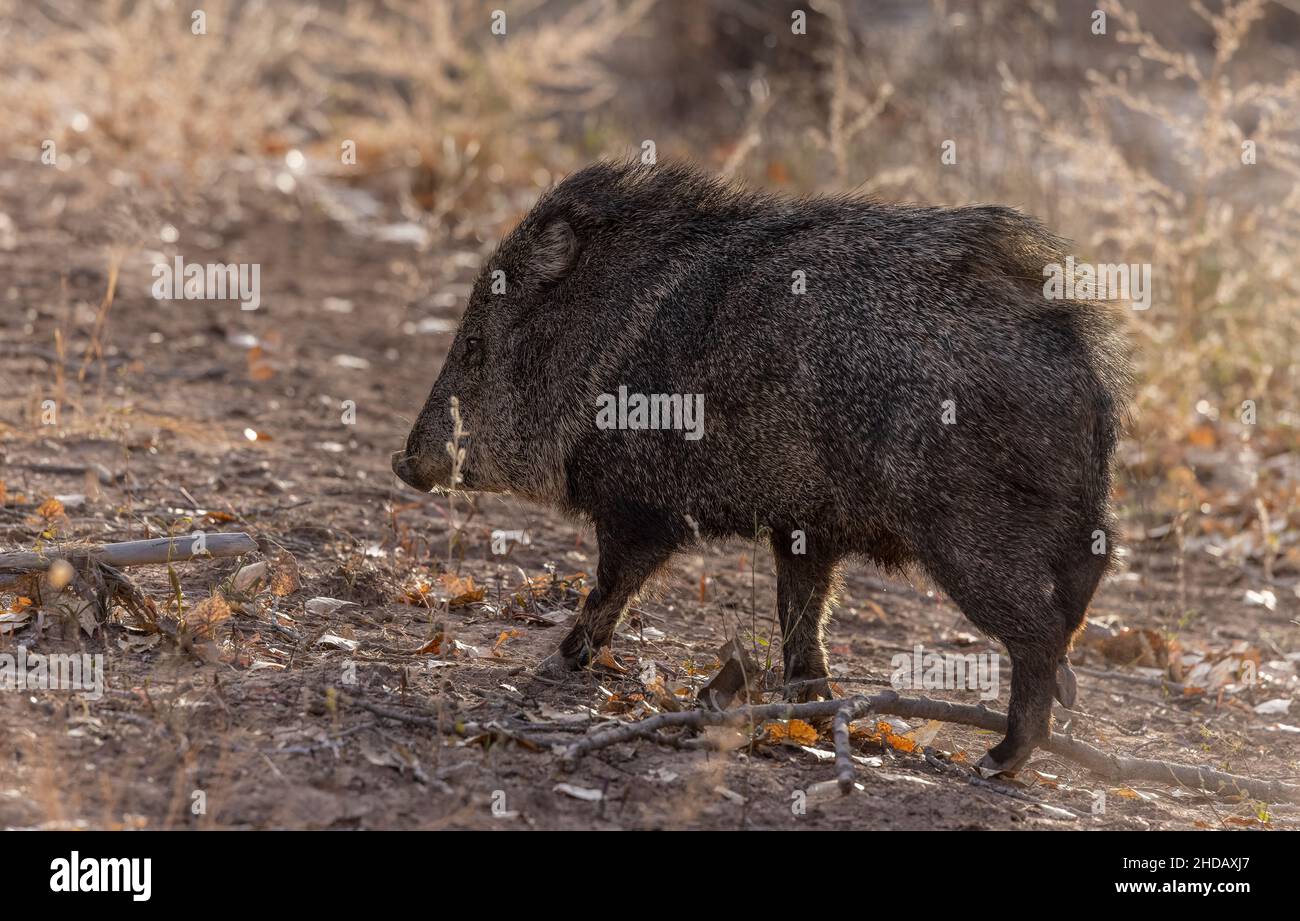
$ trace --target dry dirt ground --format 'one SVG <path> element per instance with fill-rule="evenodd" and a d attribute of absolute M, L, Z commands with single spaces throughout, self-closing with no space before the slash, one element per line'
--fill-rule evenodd
<path fill-rule="evenodd" d="M 715 653 L 729 636 L 771 638 L 775 583 L 765 555 L 744 542 L 682 557 L 655 594 L 641 602 L 612 650 L 625 675 L 605 669 L 553 684 L 530 676 L 578 606 L 597 557 L 589 528 L 508 498 L 485 498 L 451 511 L 464 532 L 451 552 L 448 500 L 402 491 L 387 468 L 441 363 L 474 258 L 356 232 L 292 197 L 269 191 L 240 216 L 197 226 L 174 220 L 188 262 L 259 262 L 263 305 L 245 313 L 233 302 L 154 301 L 139 252 L 124 261 L 101 337 L 104 353 L 76 380 L 110 276 L 104 243 L 112 239 L 107 216 L 73 208 L 14 169 L 0 185 L 0 207 L 25 229 L 21 245 L 0 250 L 0 550 L 30 549 L 48 527 L 63 541 L 115 541 L 199 530 L 244 530 L 257 539 L 276 585 L 230 610 L 205 601 L 240 564 L 231 558 L 175 566 L 193 640 L 186 648 L 141 630 L 121 610 L 92 636 L 52 606 L 0 638 L 0 650 L 103 652 L 108 689 L 99 702 L 65 692 L 0 692 L 0 827 L 299 828 L 587 828 L 1094 829 L 1298 827 L 1300 809 L 1143 783 L 1130 790 L 1043 754 L 1004 793 L 937 770 L 918 754 L 857 734 L 862 793 L 801 800 L 801 793 L 834 776 L 826 735 L 806 746 L 759 741 L 728 752 L 677 749 L 639 741 L 600 751 L 566 771 L 554 751 L 594 724 L 648 713 L 655 703 L 640 679 L 648 666 L 685 700 L 718 669 Z M 1091 613 L 1119 627 L 1173 632 L 1185 649 L 1249 650 L 1271 685 L 1183 697 L 1143 681 L 1136 667 L 1115 665 L 1127 679 L 1082 674 L 1072 732 L 1109 750 L 1294 781 L 1300 773 L 1300 715 L 1259 715 L 1256 704 L 1295 693 L 1295 571 L 1279 570 L 1274 609 L 1248 601 L 1241 571 L 1197 554 L 1178 555 L 1171 538 L 1132 541 L 1125 570 L 1105 582 Z M 829 638 L 840 675 L 887 677 L 893 655 L 913 649 L 962 653 L 998 651 L 923 582 L 889 579 L 865 565 L 851 568 Z M 938 732 L 928 743 L 970 765 L 997 739 L 989 733 L 950 725 L 894 728 Z M 164 611 L 178 603 L 165 566 L 135 568 L 131 575 Z M 492 531 L 526 530 L 532 542 L 494 554 Z M 40 402 L 63 393 L 57 425 L 40 425 Z M 305 603 L 320 596 L 353 603 L 332 610 Z M 941 690 L 935 696 L 975 703 L 975 692 Z M 385 718 L 364 705 L 387 707 L 413 719 Z M 1110 666 L 1091 648 L 1080 657 L 1092 667 Z M 341 422 L 347 400 L 355 402 L 355 426 Z M 63 514 L 41 504 L 62 495 Z"/>

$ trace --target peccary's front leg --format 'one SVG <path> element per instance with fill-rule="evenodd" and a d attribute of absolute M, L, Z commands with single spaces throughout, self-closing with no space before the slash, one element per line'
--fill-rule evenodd
<path fill-rule="evenodd" d="M 828 620 L 837 578 L 836 558 L 812 553 L 795 554 L 779 543 L 774 543 L 774 556 L 776 561 L 778 613 L 782 631 L 782 644 L 787 698 L 797 700 L 830 699 L 829 672 L 823 634 Z"/>
<path fill-rule="evenodd" d="M 597 584 L 588 595 L 574 625 L 557 650 L 540 664 L 539 672 L 555 673 L 582 668 L 589 663 L 596 651 L 610 643 L 616 626 L 645 583 L 668 559 L 672 551 L 670 545 L 598 525 L 597 536 L 599 555 Z"/>

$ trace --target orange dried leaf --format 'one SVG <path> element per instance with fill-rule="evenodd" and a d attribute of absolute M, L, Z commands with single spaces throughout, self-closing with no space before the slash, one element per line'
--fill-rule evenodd
<path fill-rule="evenodd" d="M 282 551 L 274 561 L 270 590 L 274 596 L 283 597 L 290 595 L 297 591 L 301 586 L 298 563 L 295 557 L 287 551 Z"/>
<path fill-rule="evenodd" d="M 425 654 L 440 655 L 444 638 L 444 633 L 439 631 L 432 639 L 415 651 L 416 654 Z"/>
<path fill-rule="evenodd" d="M 627 674 L 627 669 L 613 657 L 612 650 L 607 646 L 603 646 L 592 662 L 592 666 L 599 666 L 621 674 Z"/>
<path fill-rule="evenodd" d="M 445 573 L 438 578 L 440 583 L 449 596 L 448 606 L 453 607 L 484 601 L 486 590 L 475 585 L 471 576 L 462 578 L 449 573 Z"/>
<path fill-rule="evenodd" d="M 518 637 L 522 634 L 519 630 L 502 630 L 493 646 L 493 654 L 498 653 L 503 645 L 510 639 Z"/>
<path fill-rule="evenodd" d="M 19 614 L 32 605 L 32 600 L 24 596 L 18 596 L 12 603 L 7 606 L 0 605 L 0 614 L 13 615 Z"/>
<path fill-rule="evenodd" d="M 422 581 L 417 581 L 412 585 L 405 588 L 395 601 L 400 604 L 427 605 L 429 597 L 432 592 L 432 586 Z"/>
<path fill-rule="evenodd" d="M 890 724 L 883 721 L 878 721 L 874 739 L 899 751 L 910 753 L 917 751 L 919 747 L 915 740 L 896 734 Z"/>
<path fill-rule="evenodd" d="M 785 743 L 796 745 L 814 745 L 818 739 L 818 732 L 813 726 L 803 720 L 792 719 L 788 721 L 772 720 L 767 722 L 762 725 L 758 741 L 772 744 Z"/>
<path fill-rule="evenodd" d="M 818 731 L 810 724 L 800 719 L 791 719 L 787 728 L 788 737 L 794 742 L 803 745 L 812 745 L 818 740 Z"/>

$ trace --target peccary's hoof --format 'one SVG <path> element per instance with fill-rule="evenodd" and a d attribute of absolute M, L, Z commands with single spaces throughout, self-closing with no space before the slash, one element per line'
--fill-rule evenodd
<path fill-rule="evenodd" d="M 1014 776 L 1024 762 L 1014 765 L 1001 763 L 989 752 L 977 764 L 975 769 L 977 774 L 985 778 L 989 778 L 999 775 Z"/>
<path fill-rule="evenodd" d="M 538 665 L 535 672 L 539 676 L 555 678 L 562 678 L 573 672 L 581 669 L 581 663 L 575 659 L 571 659 L 565 656 L 557 649 Z"/>
<path fill-rule="evenodd" d="M 785 685 L 783 695 L 786 701 L 800 703 L 835 699 L 830 687 L 829 678 L 803 678 L 792 680 Z"/>
<path fill-rule="evenodd" d="M 1077 682 L 1076 677 L 1067 659 L 1062 658 L 1058 664 L 1056 675 L 1055 698 L 1067 709 L 1074 709 L 1077 695 Z"/>
<path fill-rule="evenodd" d="M 1034 743 L 1022 741 L 1018 744 L 1008 737 L 989 750 L 976 766 L 977 773 L 987 777 L 999 774 L 1014 776 L 1032 757 L 1035 747 Z"/>

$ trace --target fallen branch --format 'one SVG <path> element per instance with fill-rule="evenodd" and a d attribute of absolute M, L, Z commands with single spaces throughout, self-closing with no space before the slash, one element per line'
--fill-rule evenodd
<path fill-rule="evenodd" d="M 122 542 L 93 547 L 0 554 L 0 589 L 18 587 L 39 596 L 43 589 L 52 589 L 56 594 L 66 589 L 82 599 L 84 611 L 88 606 L 96 621 L 103 623 L 114 603 L 122 605 L 144 629 L 165 634 L 188 652 L 195 652 L 193 641 L 178 618 L 162 614 L 149 596 L 139 590 L 118 567 L 125 566 L 182 562 L 198 558 L 235 556 L 258 549 L 256 542 L 246 534 L 238 533 L 204 535 L 201 542 L 193 536 Z"/>
<path fill-rule="evenodd" d="M 47 571 L 55 561 L 64 560 L 80 571 L 92 570 L 97 564 L 115 569 L 126 566 L 183 562 L 198 558 L 237 556 L 257 549 L 257 543 L 245 532 L 204 534 L 200 553 L 195 551 L 200 540 L 192 536 L 186 536 L 122 542 L 93 547 L 56 550 L 17 552 L 0 554 L 0 589 L 20 584 L 34 575 Z"/>
<path fill-rule="evenodd" d="M 961 724 L 1004 734 L 1007 728 L 1006 716 L 981 705 L 965 705 L 919 697 L 902 697 L 892 690 L 870 696 L 795 704 L 786 702 L 740 707 L 729 711 L 697 710 L 661 714 L 594 733 L 570 746 L 563 756 L 569 766 L 592 751 L 638 738 L 658 739 L 659 730 L 671 728 L 702 729 L 707 726 L 752 726 L 771 719 L 833 720 L 837 773 L 842 792 L 852 789 L 853 771 L 848 732 L 848 722 L 873 714 L 888 715 Z M 1113 782 L 1148 781 L 1176 784 L 1215 793 L 1240 794 L 1268 802 L 1284 801 L 1300 803 L 1300 785 L 1240 776 L 1205 767 L 1107 754 L 1096 747 L 1056 732 L 1040 749 L 1064 757 Z"/>
<path fill-rule="evenodd" d="M 45 570 L 53 560 L 63 558 L 74 564 L 80 560 L 92 560 L 116 567 L 186 561 L 196 558 L 233 556 L 257 550 L 257 543 L 247 534 L 242 532 L 228 533 L 204 534 L 201 548 L 195 536 L 185 536 L 120 542 L 89 548 L 75 548 L 63 553 L 49 552 L 23 552 L 0 554 L 0 570 L 11 568 L 23 568 L 31 570 Z"/>

